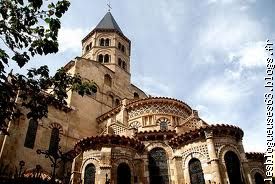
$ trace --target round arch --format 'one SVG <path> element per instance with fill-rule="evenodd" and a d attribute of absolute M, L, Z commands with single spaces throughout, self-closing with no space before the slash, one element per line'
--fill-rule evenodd
<path fill-rule="evenodd" d="M 235 153 L 238 158 L 240 163 L 240 167 L 241 175 L 244 176 L 244 171 L 242 165 L 242 160 L 240 156 L 241 155 L 239 151 L 236 147 L 236 146 L 229 144 L 225 145 L 224 145 L 219 148 L 218 153 L 218 157 L 221 162 L 220 168 L 221 170 L 221 175 L 222 175 L 224 179 L 223 181 L 225 182 L 229 182 L 229 177 L 227 171 L 226 164 L 224 159 L 225 155 L 228 151 L 230 151 L 234 153 Z M 244 177 L 243 179 L 245 180 Z"/>
<path fill-rule="evenodd" d="M 113 80 L 111 76 L 112 75 L 106 74 L 104 76 L 104 84 L 110 87 L 112 87 L 112 80 Z M 113 97 L 115 96 L 113 95 L 112 95 Z"/>
<path fill-rule="evenodd" d="M 112 52 L 111 49 L 105 48 L 103 49 L 102 49 L 95 51 L 94 55 L 96 56 L 96 60 L 97 60 L 99 55 L 103 55 L 104 56 L 106 54 L 110 55 L 110 57 Z"/>
<path fill-rule="evenodd" d="M 128 164 L 124 162 L 122 163 L 120 163 L 117 168 L 117 181 L 116 179 L 117 184 L 130 184 L 131 182 L 131 170 Z"/>
<path fill-rule="evenodd" d="M 148 160 L 149 180 L 151 184 L 167 184 L 171 183 L 169 181 L 171 177 L 169 173 L 169 167 L 168 158 L 169 158 L 167 153 L 164 148 L 159 147 L 155 147 L 148 152 Z"/>
<path fill-rule="evenodd" d="M 111 34 L 101 33 L 97 35 L 96 38 L 96 39 L 100 40 L 102 38 L 107 39 L 105 38 L 109 38 L 111 40 L 112 39 L 110 35 Z"/>
<path fill-rule="evenodd" d="M 203 167 L 204 163 L 207 163 L 207 157 L 201 153 L 197 152 L 192 152 L 190 153 L 186 156 L 182 158 L 183 170 L 185 180 L 189 183 L 191 183 L 189 168 L 189 164 L 192 159 L 196 159 L 200 161 L 202 168 L 202 172 L 205 173 L 205 168 Z"/>
<path fill-rule="evenodd" d="M 220 147 L 218 151 L 218 157 L 223 163 L 224 161 L 224 159 L 223 159 L 226 153 L 226 152 L 231 151 L 235 153 L 238 157 L 241 163 L 242 160 L 240 156 L 241 155 L 237 148 L 233 145 L 224 145 Z"/>
<path fill-rule="evenodd" d="M 85 170 L 88 165 L 93 164 L 95 167 L 95 183 L 99 182 L 98 181 L 97 172 L 100 170 L 99 165 L 99 160 L 95 158 L 89 157 L 91 158 L 86 159 L 82 164 L 80 168 L 81 174 L 81 180 L 84 181 L 85 174 Z"/>
<path fill-rule="evenodd" d="M 183 158 L 183 167 L 184 169 L 189 167 L 188 166 L 188 165 L 191 159 L 195 158 L 199 160 L 203 163 L 208 161 L 206 156 L 199 152 L 192 152 L 190 153 Z"/>
<path fill-rule="evenodd" d="M 265 184 L 265 183 L 263 175 L 257 172 L 253 175 L 253 176 L 255 184 Z"/>
<path fill-rule="evenodd" d="M 259 168 L 253 168 L 250 172 L 251 178 L 252 176 L 253 184 L 258 184 L 256 181 L 255 175 L 258 173 L 259 174 L 263 177 L 264 175 L 265 177 L 265 174 L 263 170 Z"/>
<path fill-rule="evenodd" d="M 173 153 L 173 150 L 170 146 L 163 142 L 153 142 L 155 143 L 151 143 L 146 146 L 145 149 L 146 150 L 149 152 L 153 149 L 159 147 L 159 148 L 163 148 L 165 150 L 168 157 L 171 158 Z"/>
<path fill-rule="evenodd" d="M 56 122 L 52 122 L 54 123 L 50 123 L 49 127 L 50 129 L 57 128 L 58 129 L 60 134 L 63 134 L 63 129 L 61 124 Z"/>
<path fill-rule="evenodd" d="M 91 163 L 87 165 L 84 170 L 84 179 L 83 177 L 84 184 L 94 184 L 97 182 L 95 181 L 96 175 L 96 166 L 93 164 Z"/>
<path fill-rule="evenodd" d="M 224 156 L 223 161 L 224 159 L 225 169 L 226 167 L 227 180 L 231 183 L 238 184 L 242 184 L 244 179 L 243 176 L 241 166 L 241 162 L 238 156 L 235 152 L 231 151 L 227 151 Z"/>
<path fill-rule="evenodd" d="M 131 183 L 134 183 L 134 166 L 132 162 L 127 159 L 129 158 L 119 158 L 115 160 L 114 159 L 114 164 L 112 165 L 111 176 L 111 180 L 115 181 L 114 182 L 114 184 L 119 184 L 117 183 L 118 179 L 118 170 L 119 165 L 123 164 L 127 164 L 129 166 L 131 178 Z"/>
<path fill-rule="evenodd" d="M 253 168 L 253 170 L 252 168 L 250 172 L 251 176 L 253 175 L 254 176 L 257 172 L 264 176 L 265 174 L 263 170 L 259 168 Z"/>
<path fill-rule="evenodd" d="M 188 168 L 190 181 L 191 184 L 205 184 L 204 171 L 203 173 L 202 165 L 200 160 L 196 158 L 192 158 L 189 162 L 188 164 Z"/>

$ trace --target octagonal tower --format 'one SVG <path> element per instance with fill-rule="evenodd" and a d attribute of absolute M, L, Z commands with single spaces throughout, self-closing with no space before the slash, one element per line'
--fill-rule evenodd
<path fill-rule="evenodd" d="M 110 12 L 107 12 L 103 18 L 98 24 L 82 41 L 82 57 L 88 59 L 97 61 L 103 64 L 110 69 L 115 72 L 124 72 L 130 74 L 130 61 L 131 43 L 129 39 L 125 36 Z"/>

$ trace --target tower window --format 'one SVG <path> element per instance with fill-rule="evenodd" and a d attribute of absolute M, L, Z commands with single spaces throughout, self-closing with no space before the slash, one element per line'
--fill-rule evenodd
<path fill-rule="evenodd" d="M 118 99 L 115 100 L 115 105 L 118 106 L 120 105 L 120 100 Z"/>
<path fill-rule="evenodd" d="M 103 55 L 101 53 L 98 57 L 98 61 L 101 63 L 103 63 Z"/>
<path fill-rule="evenodd" d="M 26 135 L 24 146 L 28 148 L 29 148 L 33 149 L 35 141 L 38 125 L 38 122 L 32 119 L 30 119 L 27 132 Z"/>
<path fill-rule="evenodd" d="M 125 71 L 126 67 L 126 63 L 127 62 L 123 61 L 122 67 Z"/>
<path fill-rule="evenodd" d="M 112 107 L 114 106 L 114 99 L 113 95 L 110 94 L 108 97 L 107 102 L 108 100 L 108 105 Z"/>
<path fill-rule="evenodd" d="M 134 99 L 139 99 L 139 97 L 138 93 L 135 92 L 134 95 Z"/>
<path fill-rule="evenodd" d="M 105 54 L 104 59 L 104 63 L 109 63 L 109 57 L 111 57 L 107 54 Z"/>
<path fill-rule="evenodd" d="M 104 84 L 110 87 L 112 86 L 112 79 L 110 75 L 106 74 L 104 77 Z"/>
<path fill-rule="evenodd" d="M 90 50 L 89 45 L 87 45 L 86 48 L 86 52 Z"/>
<path fill-rule="evenodd" d="M 52 130 L 51 135 L 49 147 L 49 153 L 53 155 L 57 154 L 59 145 L 59 129 L 55 127 Z"/>
<path fill-rule="evenodd" d="M 104 46 L 104 38 L 101 38 L 100 41 L 100 46 Z"/>
<path fill-rule="evenodd" d="M 123 44 L 121 50 L 123 52 L 125 52 L 125 48 Z"/>
<path fill-rule="evenodd" d="M 107 38 L 105 41 L 105 46 L 109 46 L 110 44 L 110 39 Z"/>
<path fill-rule="evenodd" d="M 85 51 L 87 52 L 88 51 L 92 48 L 92 43 L 93 42 L 89 43 L 86 47 Z"/>
<path fill-rule="evenodd" d="M 121 48 L 121 43 L 119 41 L 118 46 L 119 51 Z"/>
<path fill-rule="evenodd" d="M 122 67 L 122 62 L 121 58 L 118 58 L 118 63 L 119 67 Z"/>

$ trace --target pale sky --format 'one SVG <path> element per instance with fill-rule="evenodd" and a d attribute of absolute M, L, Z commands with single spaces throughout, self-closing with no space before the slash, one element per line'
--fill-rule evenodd
<path fill-rule="evenodd" d="M 265 151 L 265 126 L 264 79 L 267 53 L 264 48 L 265 40 L 269 39 L 275 44 L 275 23 L 274 18 L 275 0 L 156 0 L 111 0 L 112 8 L 111 12 L 123 32 L 132 42 L 131 64 L 132 82 L 152 96 L 165 96 L 179 99 L 190 105 L 193 109 L 197 109 L 201 118 L 210 124 L 220 123 L 236 125 L 244 130 L 244 143 L 245 151 Z M 72 0 L 70 9 L 62 19 L 62 29 L 59 34 L 60 50 L 58 54 L 34 58 L 24 69 L 47 64 L 52 71 L 63 66 L 72 59 L 81 55 L 81 39 L 94 28 L 107 12 L 107 0 Z"/>

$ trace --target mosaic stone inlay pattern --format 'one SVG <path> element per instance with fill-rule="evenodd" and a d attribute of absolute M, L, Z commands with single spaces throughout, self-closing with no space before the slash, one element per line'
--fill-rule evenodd
<path fill-rule="evenodd" d="M 222 146 L 224 144 L 219 143 L 215 143 L 215 151 L 217 155 L 219 151 L 219 150 Z"/>
<path fill-rule="evenodd" d="M 143 106 L 135 108 L 136 109 L 131 110 L 128 112 L 129 116 L 130 119 L 136 117 L 141 116 L 144 114 L 172 114 L 183 117 L 183 118 L 187 118 L 189 116 L 187 112 L 184 111 L 184 109 L 178 107 L 170 104 L 148 104 Z"/>
<path fill-rule="evenodd" d="M 159 118 L 157 121 L 157 124 L 161 124 L 161 122 L 165 122 L 167 125 L 171 123 L 170 122 L 167 118 L 161 117 L 163 118 Z"/>
<path fill-rule="evenodd" d="M 128 129 L 125 128 L 127 127 L 121 126 L 118 124 L 112 124 L 111 126 L 114 131 L 115 134 L 119 134 L 124 132 Z"/>
<path fill-rule="evenodd" d="M 183 126 L 189 128 L 193 129 L 201 127 L 203 125 L 201 121 L 196 121 L 198 120 L 194 119 L 184 124 Z"/>
<path fill-rule="evenodd" d="M 132 122 L 129 126 L 129 128 L 132 128 L 137 129 L 142 126 L 140 122 L 136 121 Z"/>
<path fill-rule="evenodd" d="M 205 156 L 209 161 L 210 159 L 208 151 L 207 146 L 208 145 L 204 144 L 202 145 L 190 148 L 186 150 L 182 153 L 183 158 L 184 158 L 190 154 L 190 153 L 194 153 L 195 152 L 200 153 Z"/>

